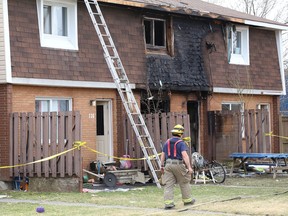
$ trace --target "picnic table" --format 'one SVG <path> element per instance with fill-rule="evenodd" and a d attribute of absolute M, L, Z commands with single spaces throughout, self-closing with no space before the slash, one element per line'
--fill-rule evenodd
<path fill-rule="evenodd" d="M 230 176 L 231 176 L 233 172 L 235 167 L 236 159 L 239 159 L 240 161 L 239 167 L 243 166 L 244 169 L 244 173 L 247 174 L 247 170 L 246 167 L 244 163 L 246 162 L 250 159 L 268 159 L 272 160 L 273 164 L 272 170 L 273 174 L 273 178 L 276 178 L 276 174 L 278 170 L 288 170 L 287 162 L 286 160 L 288 157 L 288 153 L 232 153 L 230 156 L 230 158 L 234 158 L 233 159 L 232 167 L 230 171 Z"/>

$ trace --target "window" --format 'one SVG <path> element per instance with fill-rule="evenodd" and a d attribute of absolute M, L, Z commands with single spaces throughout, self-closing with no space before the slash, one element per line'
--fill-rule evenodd
<path fill-rule="evenodd" d="M 71 99 L 36 99 L 35 104 L 35 111 L 38 112 L 54 112 L 67 111 L 71 111 Z"/>
<path fill-rule="evenodd" d="M 238 103 L 237 102 L 233 103 L 222 103 L 222 111 L 243 111 L 242 107 L 243 107 L 242 103 Z"/>
<path fill-rule="evenodd" d="M 78 50 L 77 24 L 77 0 L 37 0 L 38 20 L 41 46 L 46 47 L 62 49 Z"/>
<path fill-rule="evenodd" d="M 166 47 L 166 22 L 165 20 L 151 19 L 145 18 L 144 21 L 145 32 L 145 36 L 146 46 L 149 47 L 153 47 L 157 48 L 157 47 L 161 48 Z"/>
<path fill-rule="evenodd" d="M 222 111 L 230 111 L 241 112 L 241 126 L 242 138 L 246 137 L 245 136 L 245 132 L 244 117 L 244 104 L 240 102 L 233 102 L 231 103 L 222 103 Z"/>
<path fill-rule="evenodd" d="M 172 28 L 172 20 L 171 18 L 166 20 L 164 19 L 150 18 L 145 17 L 143 22 L 144 28 L 144 35 L 146 46 L 146 51 L 150 53 L 153 53 L 168 54 L 172 56 L 174 55 L 173 41 L 172 38 L 173 38 L 172 33 L 173 35 Z M 168 31 L 167 30 L 167 29 L 172 29 Z"/>
<path fill-rule="evenodd" d="M 228 60 L 230 64 L 250 65 L 249 52 L 249 31 L 248 27 L 237 26 L 233 25 L 228 27 Z"/>
<path fill-rule="evenodd" d="M 70 99 L 59 99 L 41 98 L 37 98 L 35 101 L 35 111 L 38 112 L 54 112 L 67 111 L 71 111 L 72 109 L 72 104 L 71 106 L 72 100 Z M 41 141 L 43 144 L 43 122 L 41 118 Z M 50 117 L 49 119 L 49 131 L 48 135 L 49 139 L 49 142 L 51 142 L 50 138 L 51 134 L 51 126 Z M 64 139 L 68 138 L 67 137 L 66 126 L 66 122 L 65 120 L 64 131 Z M 57 141 L 58 139 L 58 120 L 57 122 Z"/>

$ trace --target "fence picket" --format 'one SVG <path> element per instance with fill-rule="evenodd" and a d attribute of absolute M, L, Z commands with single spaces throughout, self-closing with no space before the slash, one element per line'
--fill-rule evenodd
<path fill-rule="evenodd" d="M 10 114 L 10 147 L 11 151 L 10 156 L 10 163 L 16 165 L 21 164 L 25 164 L 30 162 L 39 160 L 64 151 L 65 141 L 65 132 L 67 135 L 67 149 L 72 149 L 75 139 L 81 140 L 81 121 L 80 112 L 76 113 L 70 112 L 57 114 L 56 112 L 52 113 L 14 113 Z M 65 155 L 39 163 L 12 168 L 10 174 L 12 176 L 19 176 L 17 175 L 33 177 L 36 173 L 36 177 L 58 177 L 58 173 L 62 178 L 67 175 L 71 176 L 75 174 L 79 176 L 81 173 L 82 164 L 81 157 L 81 151 L 76 150 L 75 157 L 73 157 L 73 152 L 71 152 L 70 157 L 67 157 L 68 162 L 67 163 L 68 168 L 65 170 Z M 66 124 L 65 123 L 65 118 L 67 119 Z"/>

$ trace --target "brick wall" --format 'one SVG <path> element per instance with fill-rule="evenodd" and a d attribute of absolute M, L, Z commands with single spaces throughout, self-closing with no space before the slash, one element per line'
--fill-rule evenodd
<path fill-rule="evenodd" d="M 103 56 L 103 51 L 85 5 L 82 1 L 78 1 L 78 31 L 79 51 L 74 51 L 45 48 L 40 47 L 37 12 L 35 0 L 8 0 L 9 9 L 11 56 L 13 69 L 12 73 L 12 77 L 40 78 L 66 80 L 95 81 L 112 82 L 112 78 L 109 72 Z M 141 16 L 139 12 L 123 8 L 121 10 L 111 7 L 101 6 L 103 13 L 108 25 L 111 34 L 131 83 L 144 84 L 146 80 L 145 70 L 146 72 L 146 65 L 144 41 Z"/>
<path fill-rule="evenodd" d="M 71 88 L 60 88 L 40 87 L 18 86 L 13 86 L 13 112 L 35 112 L 35 97 L 52 97 L 57 98 L 58 97 L 72 98 L 73 111 L 74 110 L 80 111 L 81 116 L 82 128 L 82 141 L 86 141 L 88 146 L 93 149 L 96 149 L 96 107 L 90 106 L 90 100 L 101 99 L 110 99 L 112 102 L 113 124 L 113 133 L 114 155 L 119 156 L 117 146 L 118 145 L 117 132 L 118 126 L 117 128 L 119 118 L 117 118 L 118 113 L 115 110 L 117 109 L 116 102 L 116 95 L 119 93 L 113 89 L 101 89 Z M 95 153 L 83 148 L 83 164 L 84 168 L 88 169 L 90 162 L 96 160 L 97 156 Z"/>
<path fill-rule="evenodd" d="M 9 113 L 11 112 L 11 108 L 12 98 L 11 99 L 12 93 L 12 85 L 2 84 L 0 86 L 0 122 L 1 120 L 0 129 L 0 166 L 10 165 L 9 164 Z M 0 169 L 0 180 L 9 180 L 9 169 Z"/>

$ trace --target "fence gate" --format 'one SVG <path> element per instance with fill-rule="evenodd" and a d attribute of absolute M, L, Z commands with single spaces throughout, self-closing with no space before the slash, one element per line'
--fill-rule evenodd
<path fill-rule="evenodd" d="M 79 112 L 45 112 L 41 113 L 14 113 L 10 114 L 10 164 L 16 165 L 21 164 L 25 164 L 34 161 L 40 160 L 73 148 L 74 141 L 81 140 L 81 117 Z M 81 155 L 81 149 L 79 150 L 71 151 L 67 153 L 49 160 L 25 166 L 13 167 L 10 172 L 10 176 L 17 176 L 21 174 L 28 177 L 62 177 L 75 175 L 79 177 L 81 173 L 82 164 Z"/>

